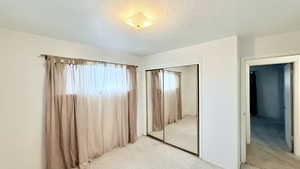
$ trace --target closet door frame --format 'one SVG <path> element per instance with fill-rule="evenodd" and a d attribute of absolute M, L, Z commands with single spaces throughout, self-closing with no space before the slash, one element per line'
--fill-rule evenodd
<path fill-rule="evenodd" d="M 146 136 L 147 136 L 168 145 L 181 150 L 185 152 L 189 153 L 198 157 L 200 157 L 200 133 L 200 89 L 200 65 L 198 64 L 186 64 L 184 65 L 179 65 L 163 67 L 151 69 L 145 69 L 146 91 L 146 126 L 147 124 L 146 131 Z M 187 66 L 191 66 L 192 65 L 196 65 L 197 71 L 197 115 L 197 151 L 196 153 L 170 143 L 166 142 L 165 138 L 165 134 L 164 113 L 164 99 L 163 100 L 163 139 L 158 138 L 149 134 L 148 123 L 148 118 L 149 114 L 148 109 L 148 86 L 147 80 L 148 80 L 147 76 L 148 72 L 156 70 L 162 70 L 163 74 L 163 83 L 163 90 L 164 88 L 164 75 L 165 69 L 179 67 Z M 164 98 L 164 93 L 163 91 L 162 97 Z"/>

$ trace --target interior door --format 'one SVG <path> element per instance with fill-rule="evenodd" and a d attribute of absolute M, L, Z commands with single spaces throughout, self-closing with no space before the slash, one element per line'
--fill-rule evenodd
<path fill-rule="evenodd" d="M 293 81 L 292 72 L 292 64 L 286 64 L 284 68 L 284 104 L 285 122 L 285 139 L 288 146 L 290 152 L 294 151 L 293 150 L 293 129 L 292 110 L 293 103 L 292 96 L 292 79 Z"/>
<path fill-rule="evenodd" d="M 147 95 L 146 97 L 147 101 L 147 135 L 155 138 L 162 141 L 164 138 L 163 108 L 163 70 L 161 69 L 157 69 L 153 70 L 150 70 L 146 71 L 146 85 L 147 91 L 146 89 Z"/>
<path fill-rule="evenodd" d="M 147 135 L 155 139 L 192 154 L 199 156 L 199 66 L 195 64 L 193 65 L 187 65 L 148 70 L 146 72 L 146 82 L 147 114 Z"/>
<path fill-rule="evenodd" d="M 167 143 L 191 153 L 199 156 L 198 140 L 199 134 L 198 124 L 199 125 L 199 107 L 198 92 L 199 94 L 198 86 L 199 88 L 198 79 L 199 74 L 198 71 L 198 65 L 187 65 L 183 66 L 179 66 L 175 67 L 164 68 L 164 106 L 164 122 L 165 126 L 164 133 L 164 141 Z"/>

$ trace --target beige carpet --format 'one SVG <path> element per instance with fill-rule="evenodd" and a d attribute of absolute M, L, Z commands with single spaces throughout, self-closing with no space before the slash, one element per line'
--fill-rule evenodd
<path fill-rule="evenodd" d="M 116 149 L 111 152 L 107 153 L 98 159 L 94 160 L 90 165 L 90 169 L 222 169 L 218 167 L 199 159 L 198 157 L 192 155 L 177 149 L 161 143 L 148 137 L 142 137 L 134 144 L 132 144 L 125 147 Z M 242 169 L 257 169 L 255 168 L 246 166 Z"/>
<path fill-rule="evenodd" d="M 189 116 L 184 116 L 183 119 L 171 124 L 167 125 L 165 129 L 165 142 L 175 145 L 189 151 L 196 153 L 198 152 L 197 147 L 198 147 L 197 142 L 197 116 L 193 116 L 187 115 Z M 162 139 L 163 135 L 164 134 L 160 131 L 150 133 L 150 135 Z"/>
<path fill-rule="evenodd" d="M 172 144 L 185 149 L 192 152 L 197 153 L 197 146 L 198 148 L 197 139 L 197 116 L 184 116 L 183 119 L 175 123 L 168 125 L 167 126 L 165 130 L 165 141 Z"/>

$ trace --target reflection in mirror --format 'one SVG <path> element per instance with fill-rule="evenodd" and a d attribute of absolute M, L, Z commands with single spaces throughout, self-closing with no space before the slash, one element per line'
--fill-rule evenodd
<path fill-rule="evenodd" d="M 164 128 L 163 121 L 163 71 L 161 70 L 151 70 L 146 72 L 147 98 L 147 115 L 148 123 L 147 121 L 148 127 L 148 135 L 152 136 L 161 140 L 163 140 L 163 126 Z"/>
<path fill-rule="evenodd" d="M 194 154 L 199 155 L 198 144 L 199 136 L 198 121 L 198 96 L 199 92 L 198 87 L 198 65 L 186 65 L 188 66 L 183 66 L 151 70 L 146 70 L 147 98 L 147 134 L 161 141 L 173 146 Z"/>
<path fill-rule="evenodd" d="M 165 142 L 193 153 L 198 154 L 198 69 L 197 65 L 191 65 L 187 66 L 183 66 L 170 68 L 165 68 L 163 76 L 164 86 L 163 94 L 164 102 L 164 119 L 165 123 L 164 136 Z"/>

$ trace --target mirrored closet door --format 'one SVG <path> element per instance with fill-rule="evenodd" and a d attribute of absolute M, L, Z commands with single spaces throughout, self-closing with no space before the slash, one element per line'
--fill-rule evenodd
<path fill-rule="evenodd" d="M 198 88 L 199 84 L 198 75 L 198 65 L 189 65 L 185 66 L 171 67 L 146 71 L 147 105 L 147 135 L 158 140 L 175 147 L 193 154 L 199 155 L 199 105 L 198 107 L 199 99 L 199 92 Z"/>
<path fill-rule="evenodd" d="M 147 133 L 150 137 L 151 136 L 160 140 L 164 140 L 163 126 L 164 128 L 163 121 L 163 74 L 163 70 L 158 69 L 156 70 L 146 71 L 146 76 L 147 96 Z"/>

